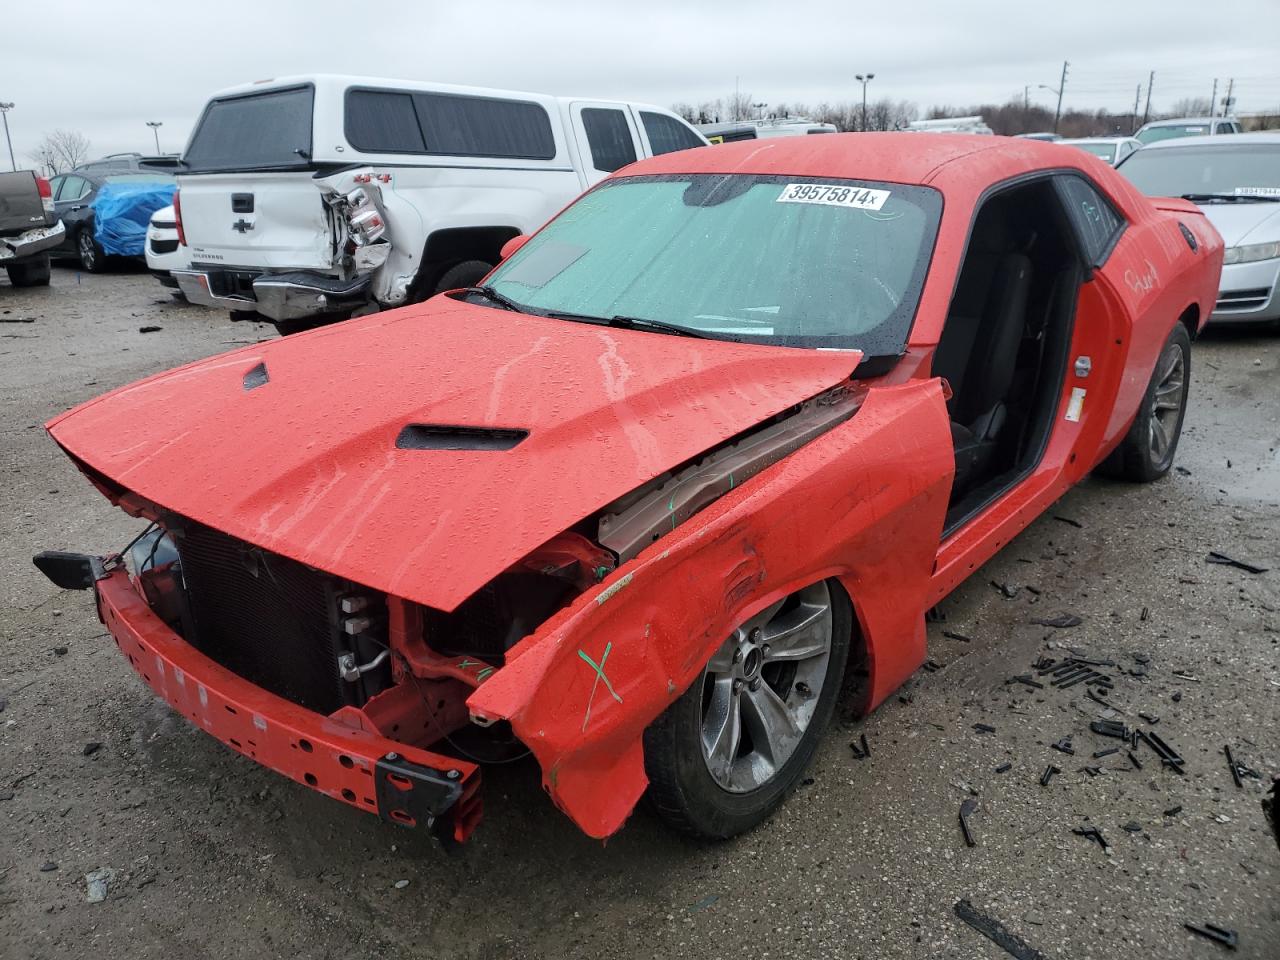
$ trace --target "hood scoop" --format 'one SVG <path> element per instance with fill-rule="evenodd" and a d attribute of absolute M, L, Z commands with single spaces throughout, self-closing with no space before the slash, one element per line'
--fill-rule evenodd
<path fill-rule="evenodd" d="M 249 391 L 264 385 L 269 382 L 269 375 L 264 361 L 259 363 L 244 374 L 242 383 L 244 391 Z"/>
<path fill-rule="evenodd" d="M 498 452 L 512 449 L 530 435 L 526 429 L 426 424 L 409 424 L 402 428 L 396 439 L 396 448 L 411 450 L 464 451 L 487 451 Z"/>

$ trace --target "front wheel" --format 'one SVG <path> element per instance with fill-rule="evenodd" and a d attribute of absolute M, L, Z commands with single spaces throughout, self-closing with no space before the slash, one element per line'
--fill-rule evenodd
<path fill-rule="evenodd" d="M 450 290 L 474 286 L 493 269 L 493 265 L 485 261 L 479 260 L 469 260 L 455 265 L 443 274 L 438 281 L 434 293 L 436 294 Z"/>
<path fill-rule="evenodd" d="M 1099 467 L 1099 472 L 1111 477 L 1136 482 L 1150 482 L 1166 474 L 1172 466 L 1185 416 L 1189 390 L 1191 341 L 1186 327 L 1180 322 L 1175 324 L 1159 356 L 1138 413 L 1129 431 L 1116 449 Z"/>
<path fill-rule="evenodd" d="M 834 582 L 820 581 L 775 603 L 737 628 L 712 658 L 699 679 L 645 732 L 644 749 L 650 801 L 664 819 L 681 831 L 701 838 L 722 839 L 746 832 L 769 816 L 807 768 L 835 709 L 847 660 L 852 627 L 852 607 L 845 593 Z"/>
<path fill-rule="evenodd" d="M 45 254 L 41 257 L 8 267 L 7 271 L 10 282 L 16 287 L 48 286 L 51 278 L 51 264 L 49 255 Z"/>

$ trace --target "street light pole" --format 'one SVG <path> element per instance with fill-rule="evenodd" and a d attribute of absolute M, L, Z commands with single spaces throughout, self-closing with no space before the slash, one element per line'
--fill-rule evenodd
<path fill-rule="evenodd" d="M 8 150 L 10 156 L 12 169 L 16 172 L 16 162 L 14 155 L 7 122 L 7 112 L 16 105 L 12 102 L 0 102 L 0 114 L 3 118 L 3 123 Z"/>
<path fill-rule="evenodd" d="M 163 121 L 146 121 L 146 125 L 152 129 L 155 136 L 155 144 L 157 156 L 161 153 L 158 137 L 158 128 L 162 125 Z"/>
<path fill-rule="evenodd" d="M 862 119 L 861 128 L 864 133 L 867 129 L 867 84 L 875 77 L 875 73 L 868 73 L 864 75 L 856 75 L 856 79 L 862 84 Z"/>

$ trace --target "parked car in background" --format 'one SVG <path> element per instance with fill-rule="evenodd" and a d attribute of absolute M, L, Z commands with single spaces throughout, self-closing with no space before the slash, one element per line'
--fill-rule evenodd
<path fill-rule="evenodd" d="M 534 755 L 552 802 L 592 838 L 619 831 L 643 794 L 674 828 L 708 839 L 738 835 L 769 816 L 803 777 L 840 700 L 859 713 L 886 701 L 926 661 L 926 614 L 1095 468 L 1140 483 L 1171 470 L 1187 403 L 1192 340 L 1215 301 L 1222 239 L 1191 202 L 1147 199 L 1114 171 L 1077 150 L 1000 138 L 877 133 L 739 143 L 654 157 L 619 171 L 529 237 L 517 237 L 485 285 L 315 332 L 255 344 L 123 387 L 50 420 L 48 432 L 100 493 L 152 526 L 113 557 L 44 553 L 35 562 L 58 586 L 94 590 L 97 612 L 138 677 L 199 729 L 249 758 L 355 809 L 464 841 L 482 818 L 482 763 Z"/>
<path fill-rule="evenodd" d="M 139 152 L 109 154 L 96 160 L 87 162 L 76 167 L 72 172 L 84 174 L 102 175 L 131 172 L 173 172 L 179 161 L 178 155 L 144 155 Z"/>
<path fill-rule="evenodd" d="M 50 181 L 30 170 L 0 173 L 0 266 L 5 269 L 11 283 L 18 287 L 47 285 L 50 280 L 50 251 L 62 242 L 63 228 L 54 211 Z"/>
<path fill-rule="evenodd" d="M 833 124 L 814 121 L 804 118 L 770 118 L 757 120 L 747 120 L 699 124 L 695 127 L 713 144 L 717 144 L 747 140 L 787 136 L 836 133 L 838 128 Z"/>
<path fill-rule="evenodd" d="M 1042 132 L 1028 132 L 1015 135 L 1016 138 L 1027 139 L 1049 142 L 1057 142 L 1063 139 L 1059 134 L 1049 131 Z"/>
<path fill-rule="evenodd" d="M 676 114 L 656 106 L 409 81 L 333 75 L 309 75 L 241 86 L 216 94 L 203 111 L 184 152 L 175 207 L 189 249 L 190 267 L 174 274 L 189 301 L 230 309 L 233 318 L 267 317 L 283 332 L 342 319 L 367 306 L 388 307 L 422 300 L 440 291 L 475 284 L 494 267 L 507 240 L 534 229 L 588 186 L 639 158 L 706 145 L 706 139 Z"/>
<path fill-rule="evenodd" d="M 62 243 L 52 252 L 55 258 L 74 259 L 85 272 L 99 272 L 107 268 L 109 256 L 129 257 L 142 261 L 145 256 L 145 232 L 151 213 L 160 206 L 169 205 L 174 187 L 173 178 L 163 172 L 134 172 L 103 174 L 72 172 L 51 178 L 55 210 L 65 229 Z"/>
<path fill-rule="evenodd" d="M 181 297 L 177 282 L 172 275 L 172 271 L 186 268 L 189 262 L 186 248 L 181 245 L 174 207 L 170 205 L 154 212 L 151 216 L 146 235 L 145 259 L 149 270 L 163 286 L 170 288 Z"/>
<path fill-rule="evenodd" d="M 1231 117 L 1195 117 L 1191 118 L 1176 118 L 1152 121 L 1142 126 L 1134 135 L 1142 144 L 1147 145 L 1167 139 L 1190 137 L 1215 136 L 1241 133 L 1243 129 L 1239 121 Z"/>
<path fill-rule="evenodd" d="M 984 135 L 992 135 L 993 131 L 981 116 L 968 116 L 966 117 L 952 117 L 927 120 L 913 121 L 908 124 L 908 131 L 913 132 L 948 133 L 962 133 Z"/>
<path fill-rule="evenodd" d="M 1212 323 L 1280 322 L 1280 132 L 1258 132 L 1226 137 L 1168 140 L 1151 144 L 1130 156 L 1118 170 L 1150 197 L 1177 196 L 1196 203 L 1223 237 L 1226 247 L 1217 301 L 1210 319 Z"/>
<path fill-rule="evenodd" d="M 1116 166 L 1133 152 L 1142 147 L 1142 142 L 1133 137 L 1116 137 L 1112 138 L 1094 137 L 1088 138 L 1062 139 L 1060 143 L 1076 147 L 1099 157 L 1111 165 Z"/>

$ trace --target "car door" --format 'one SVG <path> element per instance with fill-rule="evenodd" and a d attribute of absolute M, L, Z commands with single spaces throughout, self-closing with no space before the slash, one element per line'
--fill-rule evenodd
<path fill-rule="evenodd" d="M 53 195 L 55 212 L 64 225 L 64 240 L 59 249 L 62 252 L 74 253 L 76 246 L 75 235 L 92 213 L 88 208 L 89 200 L 88 196 L 92 189 L 92 182 L 84 177 L 73 173 L 64 175 L 61 183 Z"/>
<path fill-rule="evenodd" d="M 582 161 L 580 172 L 584 187 L 593 185 L 609 174 L 637 160 L 641 154 L 642 148 L 635 122 L 626 106 L 619 103 L 576 101 L 570 104 L 571 123 Z"/>

